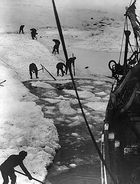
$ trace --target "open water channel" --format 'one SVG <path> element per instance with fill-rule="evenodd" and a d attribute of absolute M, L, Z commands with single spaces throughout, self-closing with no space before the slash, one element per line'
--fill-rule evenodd
<path fill-rule="evenodd" d="M 48 171 L 47 180 L 52 184 L 65 184 L 63 183 L 72 184 L 97 184 L 101 183 L 100 172 L 100 160 L 94 145 L 89 134 L 85 123 L 80 110 L 78 102 L 76 98 L 74 89 L 70 80 L 59 81 L 36 81 L 35 80 L 24 82 L 25 86 L 29 88 L 30 92 L 39 97 L 36 103 L 42 107 L 42 111 L 45 117 L 53 120 L 58 132 L 59 136 L 59 143 L 61 147 L 56 153 L 53 163 L 48 167 Z M 109 96 L 111 82 L 105 78 L 99 79 L 97 76 L 96 79 L 76 79 L 76 84 L 83 108 L 87 118 L 89 125 L 96 140 L 100 147 L 100 137 L 104 118 L 105 110 Z"/>

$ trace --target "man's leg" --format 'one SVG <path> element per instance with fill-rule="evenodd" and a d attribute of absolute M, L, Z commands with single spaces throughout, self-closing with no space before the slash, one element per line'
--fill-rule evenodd
<path fill-rule="evenodd" d="M 69 66 L 66 65 L 66 75 L 67 75 L 69 67 Z"/>
<path fill-rule="evenodd" d="M 11 180 L 11 184 L 15 184 L 16 182 L 16 176 L 13 170 L 9 175 Z"/>
<path fill-rule="evenodd" d="M 37 36 L 35 34 L 34 38 L 37 40 Z"/>
<path fill-rule="evenodd" d="M 4 172 L 1 171 L 2 176 L 3 180 L 3 184 L 8 184 L 9 182 L 8 175 Z"/>
<path fill-rule="evenodd" d="M 35 72 L 36 78 L 38 78 L 38 69 L 36 69 Z"/>
<path fill-rule="evenodd" d="M 55 55 L 57 51 L 56 50 L 56 45 L 54 45 L 53 50 L 52 54 L 53 52 Z"/>
<path fill-rule="evenodd" d="M 57 76 L 59 76 L 59 71 L 57 67 Z"/>
<path fill-rule="evenodd" d="M 34 39 L 34 34 L 32 32 L 31 35 L 32 39 Z"/>
<path fill-rule="evenodd" d="M 30 69 L 30 77 L 32 80 L 32 71 Z"/>
<path fill-rule="evenodd" d="M 61 69 L 62 76 L 64 76 L 64 72 L 62 68 Z"/>
<path fill-rule="evenodd" d="M 52 55 L 55 51 L 55 47 L 53 47 Z"/>
<path fill-rule="evenodd" d="M 56 53 L 60 54 L 59 53 L 59 49 L 57 45 L 56 49 Z"/>

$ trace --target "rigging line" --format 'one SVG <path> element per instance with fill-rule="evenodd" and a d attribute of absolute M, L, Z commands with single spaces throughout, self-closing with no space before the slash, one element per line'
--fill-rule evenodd
<path fill-rule="evenodd" d="M 86 118 L 85 114 L 83 110 L 82 105 L 80 101 L 80 100 L 77 90 L 75 82 L 73 76 L 71 68 L 69 69 L 71 78 L 74 88 L 77 98 L 82 114 L 86 124 L 88 130 L 92 140 L 94 144 L 100 158 L 103 164 L 106 168 L 106 169 L 108 172 L 114 184 L 117 184 L 118 183 L 116 179 L 111 172 L 106 163 L 97 144 L 93 134 L 90 128 Z M 61 39 L 62 44 L 64 44 L 63 46 L 65 58 L 66 58 L 66 62 L 68 60 L 68 56 L 66 48 L 64 39 L 62 31 L 60 22 L 56 8 L 54 0 L 52 0 L 53 8 L 55 16 L 58 29 L 60 37 L 62 40 Z"/>
<path fill-rule="evenodd" d="M 124 31 L 126 26 L 127 18 L 125 17 L 124 27 L 123 30 L 123 34 L 122 38 L 121 47 L 119 58 L 119 62 L 118 63 L 120 64 L 122 52 L 123 47 L 124 35 Z"/>
<path fill-rule="evenodd" d="M 131 41 L 128 42 L 132 52 L 134 52 L 134 51 L 130 42 Z"/>
<path fill-rule="evenodd" d="M 132 2 L 133 0 L 130 0 L 129 6 L 133 5 L 132 4 Z M 133 1 L 135 1 L 136 3 L 136 0 Z M 134 3 L 135 2 L 133 2 L 133 3 Z"/>
<path fill-rule="evenodd" d="M 132 0 L 130 0 L 129 6 L 132 4 Z"/>

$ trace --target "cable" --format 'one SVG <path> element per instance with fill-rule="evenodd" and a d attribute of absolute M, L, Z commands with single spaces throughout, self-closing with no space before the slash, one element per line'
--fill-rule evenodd
<path fill-rule="evenodd" d="M 102 162 L 109 174 L 112 179 L 112 180 L 114 183 L 115 184 L 119 183 L 117 181 L 108 167 L 99 148 L 93 135 L 90 128 L 86 118 L 85 114 L 83 110 L 82 105 L 80 101 L 80 100 L 77 90 L 74 80 L 73 75 L 70 67 L 70 74 L 73 85 L 78 101 L 83 117 L 87 126 L 87 128 L 94 144 L 100 158 Z M 66 48 L 64 39 L 62 31 L 60 22 L 56 8 L 54 0 L 52 0 L 53 7 L 54 13 L 56 19 L 57 27 L 59 32 L 60 38 L 63 46 L 64 54 L 67 62 L 68 60 L 68 56 Z"/>

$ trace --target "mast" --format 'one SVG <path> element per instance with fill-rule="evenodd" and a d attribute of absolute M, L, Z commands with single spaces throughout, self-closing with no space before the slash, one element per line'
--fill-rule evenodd
<path fill-rule="evenodd" d="M 139 51 L 139 45 L 138 41 L 140 40 L 140 22 L 137 15 L 136 14 L 136 7 L 135 3 L 136 5 L 136 0 L 134 0 L 132 4 L 127 8 L 126 15 L 129 19 L 131 23 L 133 30 L 134 35 L 136 43 L 136 51 Z"/>
<path fill-rule="evenodd" d="M 132 4 L 126 9 L 126 15 L 125 13 L 126 19 L 129 18 L 133 31 L 136 45 L 135 44 L 135 49 L 133 49 L 137 52 L 134 52 L 135 54 L 136 59 L 138 60 L 139 45 L 138 40 L 139 38 L 140 40 L 140 22 L 137 17 L 136 13 L 135 9 L 136 11 L 136 4 L 135 6 L 136 0 L 134 0 Z M 124 75 L 126 75 L 127 71 L 127 62 L 128 48 L 128 44 L 130 44 L 129 39 L 131 32 L 129 30 L 125 30 L 124 33 L 126 37 L 125 47 L 124 60 L 124 65 L 123 63 L 124 69 Z"/>
<path fill-rule="evenodd" d="M 124 31 L 126 38 L 125 47 L 124 60 L 124 66 L 123 64 L 124 68 L 124 75 L 126 75 L 127 69 L 127 59 L 128 51 L 129 37 L 131 33 L 129 30 L 125 30 L 127 31 Z"/>

